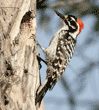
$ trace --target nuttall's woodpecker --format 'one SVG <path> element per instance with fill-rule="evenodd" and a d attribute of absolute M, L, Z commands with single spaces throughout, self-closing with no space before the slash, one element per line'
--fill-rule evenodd
<path fill-rule="evenodd" d="M 74 16 L 73 15 L 69 15 L 65 16 L 58 12 L 59 11 L 54 10 L 57 15 L 61 18 L 63 24 L 62 28 L 57 31 L 50 42 L 48 48 L 43 48 L 37 41 L 37 45 L 39 45 L 43 51 L 46 57 L 46 61 L 47 67 L 48 67 L 46 72 L 47 74 L 47 76 L 44 82 L 38 89 L 36 93 L 36 97 L 35 101 L 40 103 L 42 100 L 44 96 L 48 89 L 50 90 L 53 89 L 54 86 L 60 77 L 61 77 L 65 70 L 69 62 L 72 57 L 76 43 L 77 37 L 80 33 L 81 32 L 81 28 L 85 27 L 84 26 L 83 22 L 79 19 L 78 19 Z"/>

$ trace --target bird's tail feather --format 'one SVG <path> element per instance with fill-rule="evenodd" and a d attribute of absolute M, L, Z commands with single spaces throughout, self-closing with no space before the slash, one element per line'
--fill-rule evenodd
<path fill-rule="evenodd" d="M 51 85 L 50 84 L 50 80 L 48 79 L 46 79 L 43 84 L 39 87 L 36 93 L 35 105 L 36 104 L 39 102 L 40 104 L 47 91 L 50 87 Z"/>

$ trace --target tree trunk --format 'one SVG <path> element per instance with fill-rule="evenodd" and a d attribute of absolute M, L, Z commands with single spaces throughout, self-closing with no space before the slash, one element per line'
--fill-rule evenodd
<path fill-rule="evenodd" d="M 6 0 L 6 3 L 4 0 L 0 0 L 0 63 L 0 90 L 0 110 L 45 110 L 43 102 L 43 100 L 40 106 L 36 105 L 35 104 L 36 91 L 40 83 L 38 82 L 40 81 L 39 76 L 39 71 L 37 57 L 38 53 L 38 49 L 35 42 L 36 36 L 36 27 L 37 29 L 36 22 L 36 0 Z"/>

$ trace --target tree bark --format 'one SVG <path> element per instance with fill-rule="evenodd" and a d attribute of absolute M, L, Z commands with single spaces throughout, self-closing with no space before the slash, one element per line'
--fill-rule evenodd
<path fill-rule="evenodd" d="M 36 27 L 37 29 L 36 22 L 36 0 L 6 0 L 6 3 L 4 0 L 0 0 L 0 110 L 45 110 L 43 102 L 43 100 L 40 106 L 36 105 L 35 104 L 36 91 L 39 86 L 39 80 L 40 82 L 39 75 L 39 71 L 37 57 L 38 53 L 38 49 L 35 42 L 36 36 Z"/>

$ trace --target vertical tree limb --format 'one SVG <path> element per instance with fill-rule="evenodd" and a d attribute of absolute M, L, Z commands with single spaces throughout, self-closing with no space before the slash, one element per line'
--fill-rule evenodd
<path fill-rule="evenodd" d="M 40 107 L 35 105 L 35 99 L 36 91 L 39 85 L 39 71 L 37 58 L 38 52 L 37 46 L 36 46 L 34 41 L 31 37 L 32 35 L 35 39 L 36 37 L 36 27 L 37 29 L 36 22 L 36 0 L 22 0 L 18 1 L 10 0 L 5 1 L 1 0 L 0 3 L 2 5 L 0 9 L 0 63 L 1 61 L 0 66 L 0 110 L 43 110 L 45 109 L 43 103 L 44 102 L 42 102 Z M 13 8 L 11 8 L 12 6 L 13 4 Z"/>

